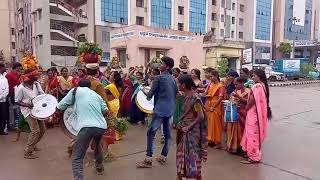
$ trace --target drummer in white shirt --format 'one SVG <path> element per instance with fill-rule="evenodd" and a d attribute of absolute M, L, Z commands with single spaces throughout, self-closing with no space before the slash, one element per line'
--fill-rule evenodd
<path fill-rule="evenodd" d="M 9 109 L 8 108 L 8 104 L 6 101 L 7 96 L 9 93 L 9 88 L 8 81 L 5 76 L 6 68 L 4 64 L 2 63 L 0 63 L 0 115 L 0 135 L 7 135 L 8 133 L 4 131 L 6 124 L 7 119 L 8 121 L 8 113 Z"/>
<path fill-rule="evenodd" d="M 36 146 L 43 136 L 45 132 L 45 126 L 44 121 L 42 121 L 38 120 L 31 116 L 31 109 L 33 108 L 32 99 L 39 95 L 44 93 L 44 92 L 39 82 L 37 82 L 38 79 L 40 75 L 38 71 L 36 70 L 28 70 L 30 71 L 26 71 L 22 77 L 23 81 L 17 88 L 16 90 L 15 99 L 16 103 L 20 106 L 21 112 L 24 117 L 28 123 L 30 127 L 31 133 L 30 131 L 27 143 L 25 150 L 24 157 L 24 158 L 29 159 L 35 159 L 39 157 L 33 153 L 35 152 L 33 151 L 37 151 L 41 150 L 36 147 Z"/>

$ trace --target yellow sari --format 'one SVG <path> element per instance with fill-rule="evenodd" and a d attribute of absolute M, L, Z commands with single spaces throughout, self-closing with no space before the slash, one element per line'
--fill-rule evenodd
<path fill-rule="evenodd" d="M 114 97 L 114 99 L 110 101 L 107 101 L 108 107 L 113 116 L 113 117 L 117 117 L 118 115 L 118 114 L 120 107 L 120 102 L 119 100 L 120 94 L 118 90 L 114 84 L 110 84 L 106 86 L 105 89 L 109 90 Z"/>
<path fill-rule="evenodd" d="M 222 104 L 221 102 L 217 105 L 213 111 L 209 111 L 217 101 L 219 97 L 223 97 L 223 86 L 221 83 L 215 84 L 211 83 L 208 88 L 206 98 L 205 108 L 207 116 L 208 122 L 208 141 L 213 142 L 216 144 L 221 144 L 222 139 L 223 123 L 223 115 Z"/>

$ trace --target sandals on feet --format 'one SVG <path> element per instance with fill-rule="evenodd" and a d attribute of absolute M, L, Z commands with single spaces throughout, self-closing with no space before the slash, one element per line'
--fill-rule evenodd
<path fill-rule="evenodd" d="M 139 168 L 152 168 L 152 160 L 147 158 L 146 157 L 143 161 L 136 163 L 136 167 Z"/>
<path fill-rule="evenodd" d="M 256 164 L 261 163 L 259 161 L 255 161 L 250 159 L 249 157 L 248 159 L 240 162 L 243 164 Z"/>
<path fill-rule="evenodd" d="M 163 156 L 159 156 L 161 157 L 156 158 L 156 160 L 159 164 L 164 165 L 167 163 L 167 158 Z"/>
<path fill-rule="evenodd" d="M 35 159 L 39 157 L 31 152 L 29 153 L 25 153 L 24 156 L 25 159 Z"/>

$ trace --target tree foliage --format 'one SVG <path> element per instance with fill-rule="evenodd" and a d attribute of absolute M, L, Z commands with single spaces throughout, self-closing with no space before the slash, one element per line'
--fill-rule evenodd
<path fill-rule="evenodd" d="M 217 62 L 217 70 L 219 73 L 221 77 L 226 77 L 227 74 L 229 69 L 228 66 L 228 60 L 225 58 L 221 59 L 221 60 Z"/>
<path fill-rule="evenodd" d="M 279 52 L 280 52 L 284 55 L 287 55 L 291 53 L 292 51 L 292 47 L 290 43 L 288 43 L 282 42 L 278 48 Z"/>

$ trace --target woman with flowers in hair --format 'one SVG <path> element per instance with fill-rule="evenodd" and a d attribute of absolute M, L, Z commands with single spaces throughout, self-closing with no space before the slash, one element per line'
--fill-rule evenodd
<path fill-rule="evenodd" d="M 41 121 L 31 116 L 31 111 L 33 107 L 32 99 L 39 95 L 44 93 L 44 92 L 39 82 L 37 82 L 39 76 L 38 67 L 39 67 L 35 56 L 30 54 L 26 54 L 23 59 L 22 62 L 24 73 L 22 77 L 22 82 L 17 88 L 15 98 L 16 103 L 20 106 L 21 112 L 28 123 L 31 131 L 29 135 L 27 143 L 24 154 L 24 158 L 29 159 L 34 159 L 39 157 L 33 153 L 40 150 L 36 146 L 43 136 L 45 132 L 45 126 L 44 121 Z"/>

